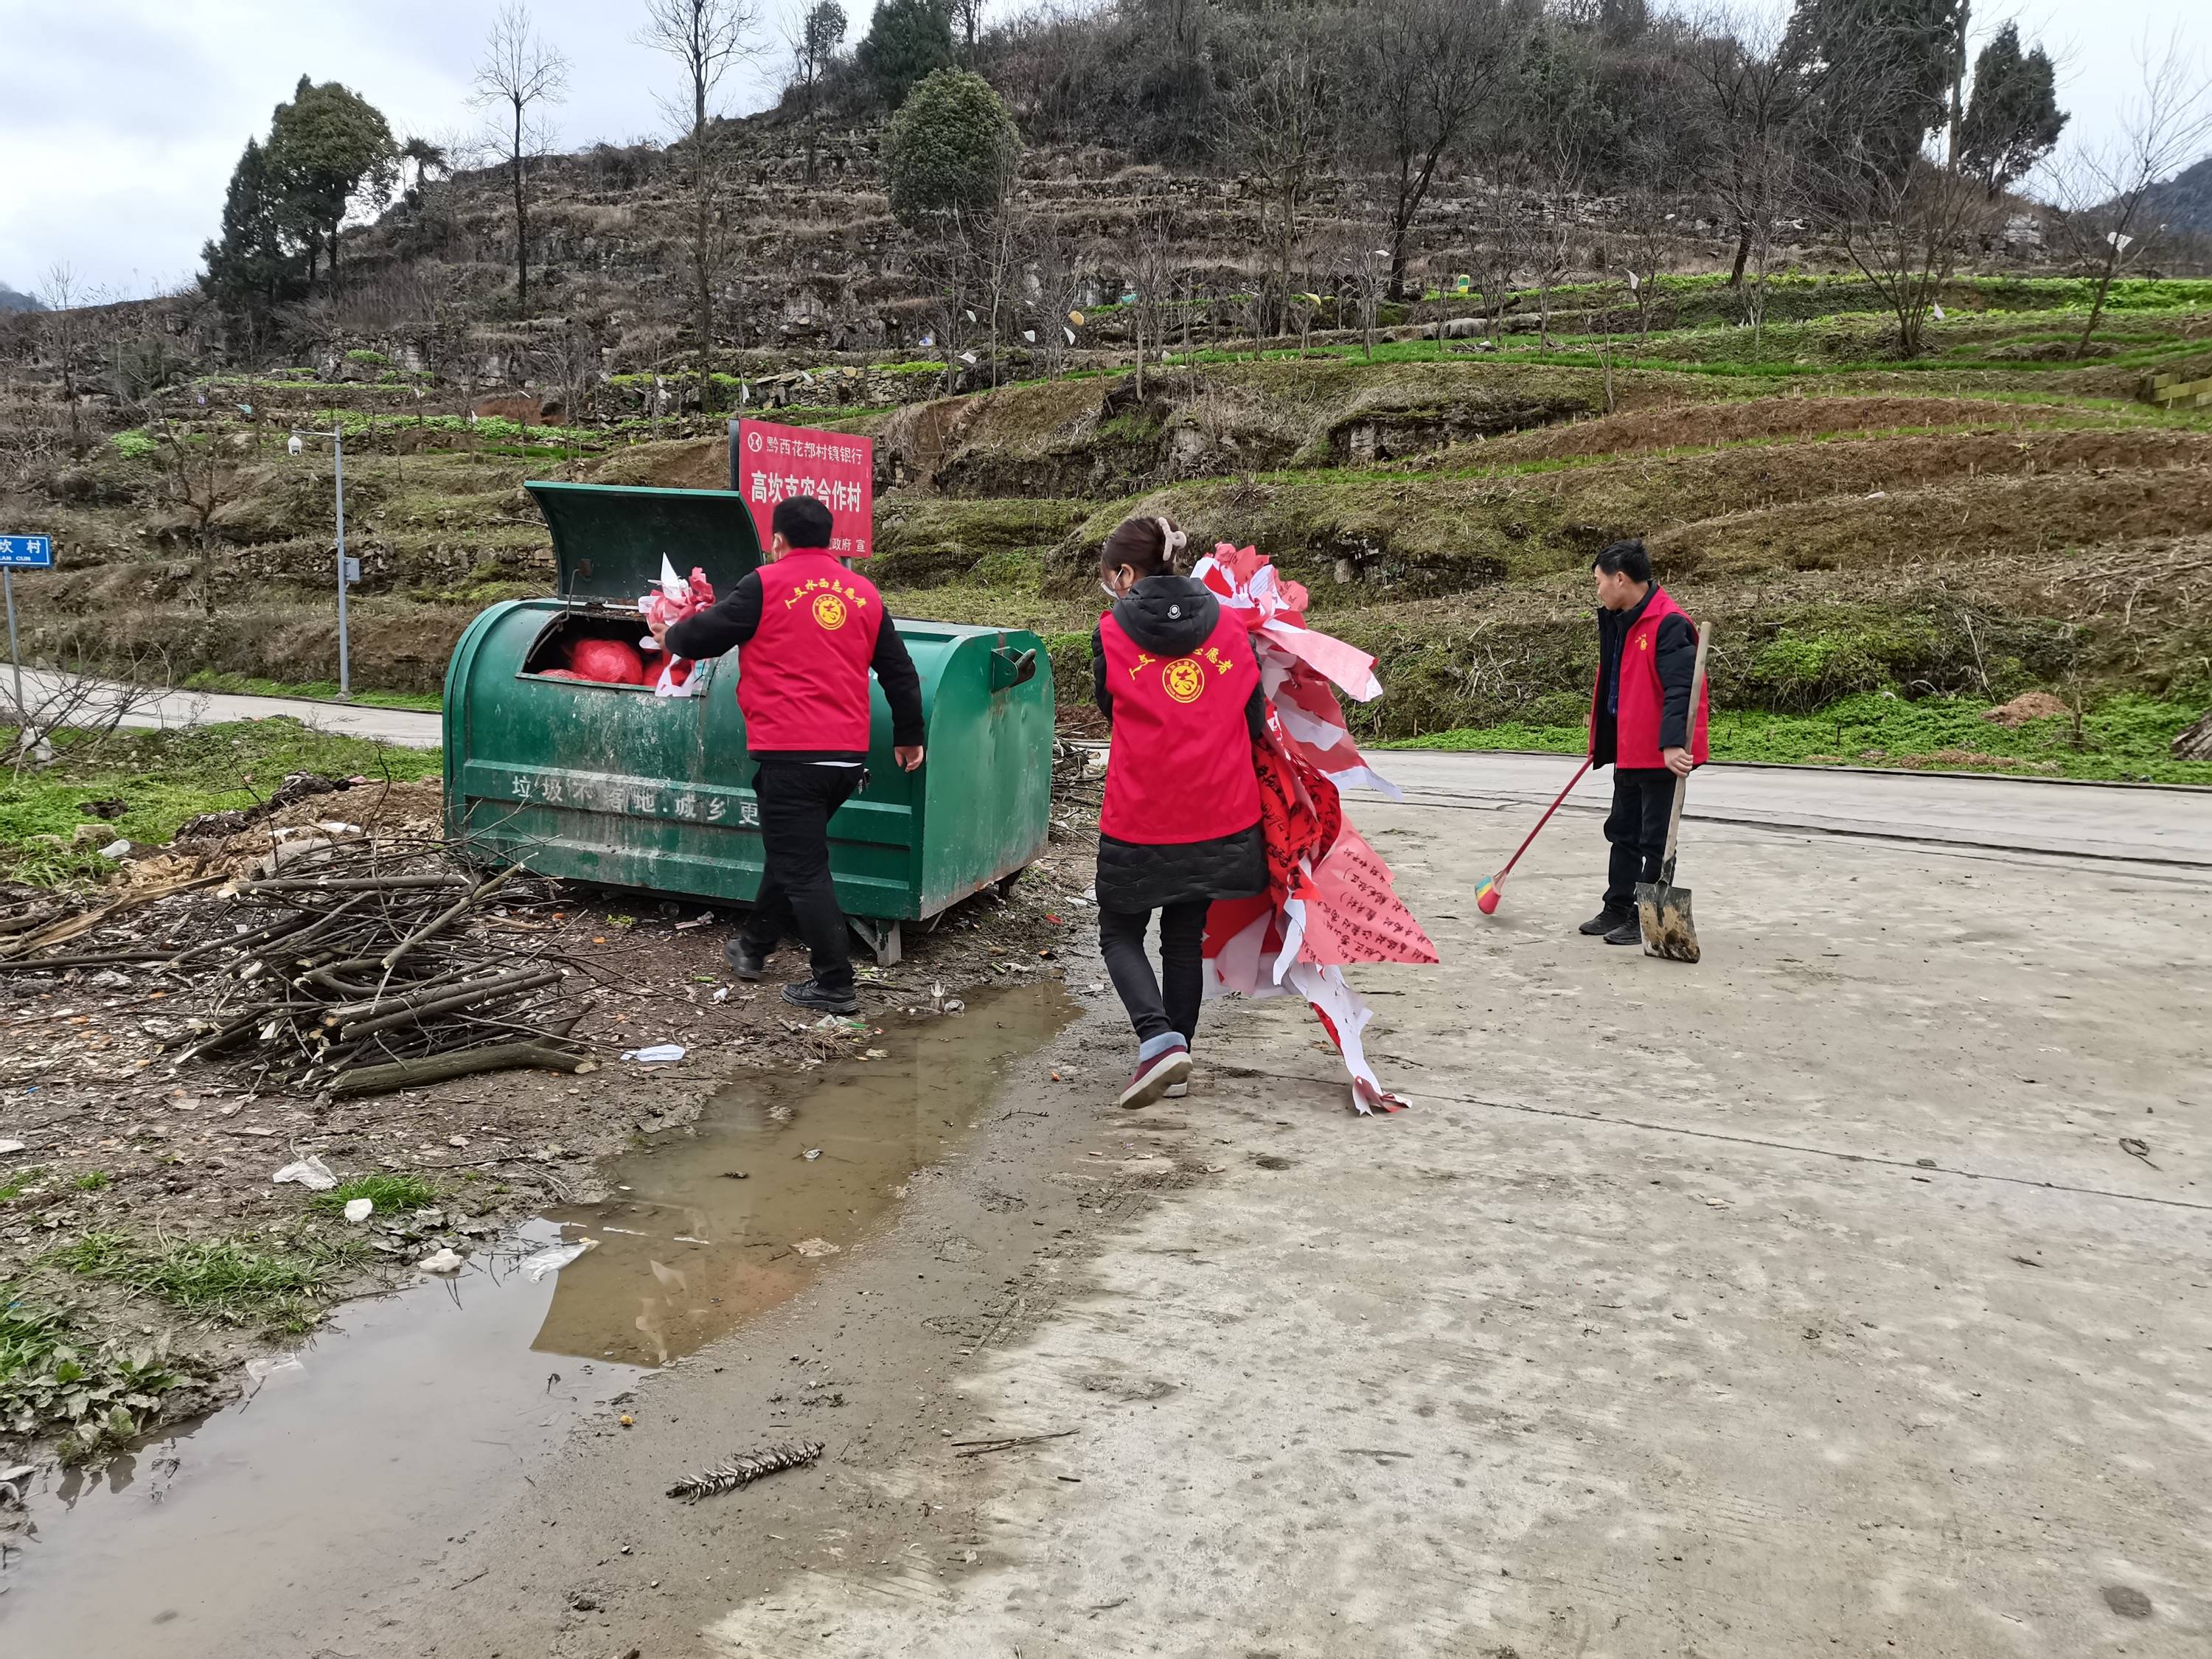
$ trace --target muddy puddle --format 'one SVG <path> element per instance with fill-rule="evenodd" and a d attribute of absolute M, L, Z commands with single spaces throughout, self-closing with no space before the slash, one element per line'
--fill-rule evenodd
<path fill-rule="evenodd" d="M 982 992 L 959 1018 L 886 1021 L 879 1059 L 744 1081 L 710 1100 L 696 1125 L 663 1136 L 611 1165 L 609 1202 L 550 1210 L 457 1277 L 349 1305 L 298 1352 L 263 1367 L 246 1399 L 89 1477 L 45 1471 L 27 1498 L 31 1527 L 0 1538 L 0 1650 L 15 1659 L 347 1653 L 346 1620 L 383 1589 L 418 1578 L 582 1419 L 605 1417 L 647 1370 L 683 1358 L 803 1291 L 896 1210 L 912 1175 L 951 1154 L 980 1119 L 1008 1062 L 1047 1043 L 1077 1011 L 1058 985 Z M 548 1261 L 588 1246 L 555 1271 Z"/>

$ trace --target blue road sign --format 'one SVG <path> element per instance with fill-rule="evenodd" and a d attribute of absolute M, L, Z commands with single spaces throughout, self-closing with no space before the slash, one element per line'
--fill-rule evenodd
<path fill-rule="evenodd" d="M 0 568 L 51 568 L 53 563 L 52 538 L 43 535 L 0 535 Z"/>

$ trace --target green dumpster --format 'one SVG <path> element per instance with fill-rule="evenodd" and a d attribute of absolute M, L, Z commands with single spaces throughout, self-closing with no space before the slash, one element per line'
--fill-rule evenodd
<path fill-rule="evenodd" d="M 720 593 L 763 562 L 757 533 L 742 499 L 729 492 L 529 483 L 554 538 L 556 594 L 496 604 L 470 624 L 450 661 L 444 695 L 445 807 L 448 832 L 486 863 L 522 863 L 546 875 L 716 901 L 751 902 L 762 879 L 762 855 L 744 726 L 733 690 L 743 653 L 698 665 L 696 696 L 658 697 L 651 689 L 547 678 L 580 637 L 638 641 L 645 632 L 635 603 L 658 580 L 663 555 L 684 575 L 700 567 Z M 897 960 L 899 922 L 927 918 L 988 885 L 1009 880 L 1041 852 L 1048 828 L 1054 699 L 1049 660 L 1031 633 L 893 619 L 919 670 L 927 726 L 925 768 L 909 775 L 893 764 L 889 709 L 877 687 L 866 785 L 830 821 L 831 866 L 840 902 L 882 962 Z"/>

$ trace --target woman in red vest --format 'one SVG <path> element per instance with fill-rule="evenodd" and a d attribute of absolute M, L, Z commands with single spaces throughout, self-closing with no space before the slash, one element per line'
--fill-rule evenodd
<path fill-rule="evenodd" d="M 1708 691 L 1701 692 L 1693 716 L 1691 703 L 1696 656 L 1696 629 L 1662 587 L 1655 583 L 1645 544 L 1640 539 L 1619 542 L 1606 547 L 1593 562 L 1601 648 L 1589 730 L 1589 755 L 1594 767 L 1615 767 L 1613 804 L 1603 830 L 1611 848 L 1607 883 L 1601 911 L 1580 926 L 1580 932 L 1621 946 L 1642 942 L 1634 894 L 1637 883 L 1657 880 L 1676 791 L 1682 778 L 1707 759 Z"/>
<path fill-rule="evenodd" d="M 1093 637 L 1094 696 L 1113 729 L 1102 816 L 1096 890 L 1105 965 L 1140 1041 L 1136 1070 L 1117 1103 L 1129 1109 L 1184 1090 L 1202 994 L 1202 941 L 1207 911 L 1214 899 L 1252 896 L 1267 885 L 1261 798 L 1251 746 L 1266 728 L 1258 669 L 1246 629 L 1204 585 L 1174 568 L 1187 536 L 1164 518 L 1130 518 L 1107 538 L 1101 556 L 1101 583 L 1114 603 Z M 1153 911 L 1159 911 L 1162 976 L 1156 980 L 1145 949 Z"/>

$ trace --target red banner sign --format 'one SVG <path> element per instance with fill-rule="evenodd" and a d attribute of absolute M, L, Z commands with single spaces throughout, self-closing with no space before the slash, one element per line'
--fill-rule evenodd
<path fill-rule="evenodd" d="M 734 476 L 755 522 L 763 552 L 769 545 L 773 510 L 781 501 L 799 495 L 815 496 L 830 508 L 835 521 L 830 552 L 840 558 L 864 558 L 872 556 L 872 441 L 868 438 L 746 420 L 737 422 Z"/>

